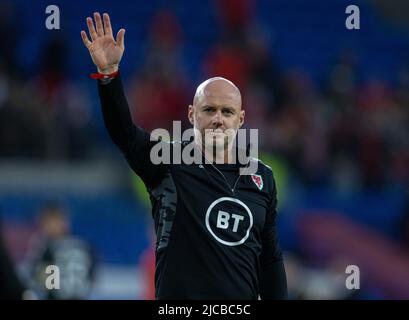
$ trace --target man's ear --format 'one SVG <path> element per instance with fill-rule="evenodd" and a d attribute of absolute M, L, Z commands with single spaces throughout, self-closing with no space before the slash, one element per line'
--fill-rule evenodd
<path fill-rule="evenodd" d="M 191 124 L 194 125 L 194 119 L 193 115 L 194 111 L 193 108 L 195 108 L 191 105 L 189 105 L 188 110 L 188 118 Z"/>
<path fill-rule="evenodd" d="M 245 115 L 245 111 L 243 110 L 241 110 L 240 113 L 239 124 L 239 128 L 241 128 L 244 122 Z"/>

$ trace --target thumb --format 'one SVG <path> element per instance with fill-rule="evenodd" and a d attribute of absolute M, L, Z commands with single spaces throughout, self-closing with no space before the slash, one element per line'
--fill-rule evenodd
<path fill-rule="evenodd" d="M 120 29 L 117 34 L 116 39 L 117 45 L 121 48 L 123 49 L 124 47 L 124 41 L 125 29 Z"/>

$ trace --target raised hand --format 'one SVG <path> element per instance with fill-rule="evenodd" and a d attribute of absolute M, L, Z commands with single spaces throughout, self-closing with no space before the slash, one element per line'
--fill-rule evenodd
<path fill-rule="evenodd" d="M 99 13 L 95 11 L 94 16 L 96 30 L 91 16 L 86 18 L 89 33 L 92 41 L 89 40 L 85 31 L 81 31 L 82 40 L 89 51 L 91 57 L 99 72 L 105 74 L 110 74 L 118 70 L 118 67 L 124 51 L 124 39 L 125 29 L 120 29 L 117 34 L 116 41 L 113 37 L 112 29 L 109 16 L 106 12 L 103 15 L 103 23 Z"/>

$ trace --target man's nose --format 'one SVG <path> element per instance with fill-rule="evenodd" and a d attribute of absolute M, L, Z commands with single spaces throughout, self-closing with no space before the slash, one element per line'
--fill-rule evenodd
<path fill-rule="evenodd" d="M 213 125 L 217 126 L 221 126 L 223 124 L 223 120 L 221 111 L 217 111 L 213 118 Z"/>

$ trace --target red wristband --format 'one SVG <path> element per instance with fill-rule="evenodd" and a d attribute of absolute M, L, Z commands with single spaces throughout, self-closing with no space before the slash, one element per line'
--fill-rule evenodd
<path fill-rule="evenodd" d="M 111 79 L 116 78 L 119 74 L 119 70 L 118 70 L 110 74 L 108 74 L 96 73 L 90 74 L 90 77 L 93 79 Z"/>

